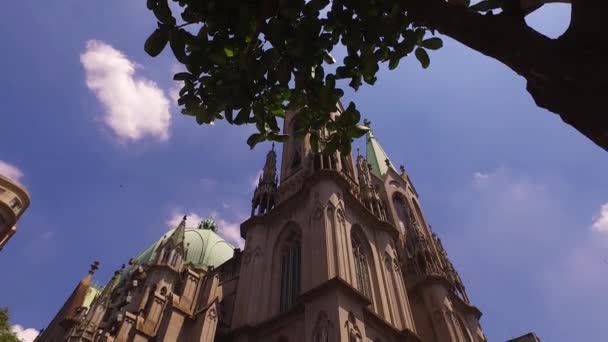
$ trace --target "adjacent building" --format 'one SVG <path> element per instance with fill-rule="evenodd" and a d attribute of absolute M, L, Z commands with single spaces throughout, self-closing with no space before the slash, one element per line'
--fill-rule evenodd
<path fill-rule="evenodd" d="M 44 332 L 38 337 L 38 341 L 176 341 L 361 342 L 427 341 L 432 342 L 480 342 L 487 341 L 480 323 L 481 311 L 470 302 L 462 281 L 449 258 L 440 239 L 433 231 L 422 211 L 418 194 L 404 167 L 395 167 L 371 132 L 367 137 L 366 155 L 339 152 L 323 153 L 312 148 L 308 137 L 299 140 L 291 137 L 284 145 L 278 174 L 276 166 L 278 159 L 274 149 L 268 152 L 260 181 L 253 195 L 251 217 L 241 224 L 241 235 L 245 240 L 244 250 L 236 249 L 220 236 L 213 221 L 202 221 L 196 229 L 186 229 L 186 219 L 119 270 L 104 288 L 95 288 L 89 279 L 97 265 L 81 281 Z M 297 131 L 296 115 L 288 114 L 285 121 L 285 131 Z M 327 132 L 319 131 L 322 140 Z"/>
<path fill-rule="evenodd" d="M 4 176 L 0 175 L 0 251 L 6 245 L 9 240 L 16 232 L 16 225 L 18 220 L 29 206 L 30 204 L 30 196 L 24 187 Z"/>

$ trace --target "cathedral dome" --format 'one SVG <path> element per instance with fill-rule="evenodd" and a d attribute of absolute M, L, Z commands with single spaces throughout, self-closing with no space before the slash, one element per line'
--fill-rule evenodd
<path fill-rule="evenodd" d="M 184 263 L 190 263 L 198 267 L 209 266 L 217 267 L 233 257 L 234 253 L 234 247 L 220 236 L 214 231 L 215 225 L 205 225 L 201 224 L 198 228 L 186 228 L 184 235 L 184 244 L 187 249 L 187 254 Z M 158 251 L 157 250 L 162 241 L 170 237 L 176 229 L 172 229 L 164 234 L 158 241 L 153 244 L 136 258 L 135 261 L 140 264 L 144 264 L 151 263 Z"/>

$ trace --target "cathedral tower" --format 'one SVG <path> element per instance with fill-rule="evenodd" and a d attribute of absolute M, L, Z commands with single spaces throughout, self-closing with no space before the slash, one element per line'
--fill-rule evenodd
<path fill-rule="evenodd" d="M 343 154 L 339 151 L 329 154 L 313 149 L 309 135 L 298 136 L 298 115 L 290 112 L 285 119 L 285 131 L 292 136 L 283 146 L 280 181 L 277 190 L 275 206 L 261 215 L 255 215 L 241 225 L 241 233 L 245 241 L 232 327 L 236 341 L 279 341 L 283 338 L 287 341 L 419 341 L 398 254 L 399 233 L 389 218 L 385 201 L 378 190 L 371 166 L 360 155 L 355 166 L 352 154 Z M 321 147 L 327 132 L 318 131 Z M 339 116 L 343 109 L 338 106 L 338 111 L 331 114 L 332 118 Z M 254 213 L 258 202 L 257 189 L 253 205 Z"/>
<path fill-rule="evenodd" d="M 377 139 L 370 131 L 366 139 L 367 159 L 371 168 L 374 181 L 387 204 L 391 223 L 399 229 L 398 248 L 399 259 L 401 264 L 418 334 L 425 341 L 486 341 L 479 322 L 481 312 L 469 302 L 463 283 L 447 255 L 441 241 L 428 224 L 422 212 L 419 202 L 418 194 L 404 167 L 400 167 L 398 172 Z"/>

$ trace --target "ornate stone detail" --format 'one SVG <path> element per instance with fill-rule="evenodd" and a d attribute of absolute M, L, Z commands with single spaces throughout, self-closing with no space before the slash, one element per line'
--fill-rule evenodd
<path fill-rule="evenodd" d="M 357 325 L 355 315 L 351 312 L 349 312 L 347 321 L 346 321 L 344 325 L 346 329 L 346 332 L 348 339 L 349 342 L 362 342 L 362 335 Z"/>
<path fill-rule="evenodd" d="M 213 308 L 212 308 L 208 311 L 207 318 L 211 321 L 215 321 L 217 318 L 217 313 L 215 309 Z"/>
<path fill-rule="evenodd" d="M 327 314 L 323 311 L 321 311 L 318 316 L 315 326 L 313 329 L 313 342 L 330 342 L 334 340 L 329 337 L 332 334 L 333 326 L 332 322 L 327 318 Z"/>

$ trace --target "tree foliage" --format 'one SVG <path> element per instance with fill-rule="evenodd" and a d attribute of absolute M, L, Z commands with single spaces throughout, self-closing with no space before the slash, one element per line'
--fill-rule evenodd
<path fill-rule="evenodd" d="M 246 141 L 252 147 L 265 140 L 280 141 L 287 139 L 278 122 L 288 110 L 298 110 L 301 130 L 296 135 L 311 133 L 312 142 L 329 149 L 349 149 L 351 140 L 364 134 L 368 128 L 359 124 L 360 114 L 352 101 L 337 121 L 329 121 L 329 113 L 335 111 L 337 102 L 344 96 L 344 83 L 357 91 L 364 83 L 374 85 L 380 65 L 385 62 L 390 70 L 395 69 L 403 58 L 413 55 L 425 69 L 430 65 L 429 51 L 443 47 L 441 39 L 434 36 L 436 30 L 506 65 L 528 81 L 527 89 L 538 105 L 559 114 L 564 120 L 603 147 L 608 149 L 608 123 L 603 91 L 608 70 L 603 66 L 608 48 L 600 20 L 607 6 L 604 0 L 574 1 L 571 27 L 559 40 L 552 40 L 529 28 L 523 17 L 548 2 L 570 2 L 570 0 L 481 0 L 471 6 L 468 0 L 147 0 L 147 6 L 156 17 L 158 26 L 145 42 L 145 52 L 156 57 L 168 45 L 186 71 L 175 74 L 173 79 L 184 82 L 178 102 L 184 114 L 193 116 L 200 125 L 224 119 L 234 125 L 255 124 L 258 131 Z M 337 45 L 344 46 L 347 55 L 339 62 L 331 55 Z M 318 133 L 321 127 L 329 128 L 330 135 L 321 139 Z"/>
<path fill-rule="evenodd" d="M 340 80 L 347 80 L 349 86 L 356 90 L 364 83 L 375 84 L 380 63 L 388 63 L 389 68 L 394 69 L 401 59 L 413 52 L 424 68 L 429 66 L 430 60 L 427 51 L 439 49 L 443 44 L 438 37 L 429 37 L 429 29 L 411 18 L 398 0 L 344 0 L 340 1 L 318 0 L 267 0 L 263 1 L 239 0 L 175 0 L 182 12 L 177 20 L 166 0 L 148 0 L 147 5 L 157 18 L 158 27 L 145 42 L 145 51 L 152 56 L 157 56 L 168 44 L 178 61 L 184 65 L 187 71 L 176 73 L 173 79 L 184 82 L 178 103 L 183 107 L 182 113 L 194 116 L 199 124 L 207 124 L 223 119 L 234 125 L 255 124 L 258 131 L 246 141 L 251 147 L 264 140 L 283 141 L 288 137 L 282 133 L 277 119 L 283 118 L 287 110 L 299 110 L 300 134 L 311 132 L 314 141 L 319 142 L 318 130 L 327 125 L 331 133 L 323 142 L 328 149 L 348 149 L 353 138 L 360 137 L 368 130 L 360 124 L 360 114 L 352 102 L 337 121 L 329 123 L 329 113 L 335 111 L 338 102 L 344 94 L 339 84 Z M 337 63 L 331 53 L 337 44 L 343 44 L 347 53 L 341 64 Z"/>
<path fill-rule="evenodd" d="M 10 319 L 9 312 L 7 308 L 0 308 L 0 342 L 21 342 L 12 332 L 10 328 Z"/>

